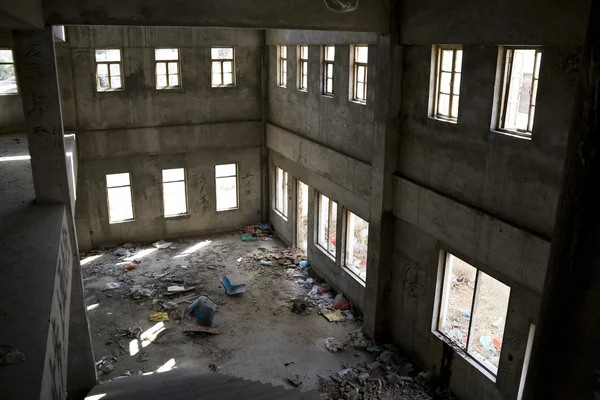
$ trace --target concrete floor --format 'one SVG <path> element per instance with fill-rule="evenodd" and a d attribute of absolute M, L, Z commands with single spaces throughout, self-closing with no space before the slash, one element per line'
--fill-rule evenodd
<path fill-rule="evenodd" d="M 119 260 L 112 248 L 93 260 L 84 258 L 82 266 L 96 361 L 105 356 L 115 356 L 114 371 L 100 376 L 100 380 L 108 380 L 124 374 L 155 371 L 165 365 L 192 366 L 208 373 L 216 367 L 220 372 L 291 388 L 287 378 L 299 376 L 302 391 L 318 388 L 318 376 L 325 377 L 344 368 L 345 364 L 374 361 L 369 353 L 348 347 L 343 351 L 332 353 L 323 347 L 328 336 L 344 342 L 348 334 L 361 327 L 358 321 L 330 323 L 321 316 L 315 307 L 307 316 L 291 313 L 292 300 L 310 291 L 294 281 L 286 279 L 286 267 L 261 267 L 258 261 L 245 256 L 261 248 L 284 247 L 278 240 L 243 243 L 237 233 L 215 236 L 180 240 L 173 243 L 176 249 L 154 249 L 151 244 L 138 245 L 142 250 L 132 257 L 142 261 L 135 270 L 125 271 L 123 266 L 128 261 Z M 223 333 L 219 335 L 200 334 L 195 336 L 184 335 L 181 328 L 186 324 L 197 325 L 196 318 L 184 314 L 187 303 L 179 304 L 179 311 L 169 311 L 170 320 L 163 323 L 167 330 L 158 340 L 142 348 L 136 339 L 124 337 L 112 342 L 117 329 L 140 328 L 143 332 L 157 324 L 148 320 L 149 315 L 161 309 L 159 302 L 168 299 L 166 287 L 173 285 L 196 288 L 191 293 L 209 295 L 219 306 L 214 325 Z M 227 297 L 219 281 L 220 274 L 227 274 L 233 283 L 247 283 L 247 292 L 238 297 Z M 150 298 L 133 299 L 129 291 L 134 284 L 157 289 Z M 105 290 L 107 282 L 120 282 L 122 287 L 112 290 Z M 138 345 L 141 351 L 135 354 L 130 347 Z M 185 317 L 181 320 L 174 318 L 179 313 Z"/>

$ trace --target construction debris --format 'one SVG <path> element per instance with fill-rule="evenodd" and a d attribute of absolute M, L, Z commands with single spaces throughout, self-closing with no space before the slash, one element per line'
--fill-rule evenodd
<path fill-rule="evenodd" d="M 153 242 L 153 246 L 159 249 L 165 249 L 171 247 L 173 243 L 171 242 L 166 242 L 162 239 L 158 241 L 154 243 Z"/>
<path fill-rule="evenodd" d="M 329 351 L 333 353 L 343 350 L 345 349 L 346 343 L 335 341 L 334 337 L 330 337 L 326 339 L 324 343 L 324 347 Z"/>

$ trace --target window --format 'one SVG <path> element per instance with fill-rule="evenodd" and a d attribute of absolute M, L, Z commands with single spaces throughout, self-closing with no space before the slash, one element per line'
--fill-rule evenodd
<path fill-rule="evenodd" d="M 285 217 L 287 217 L 288 209 L 288 173 L 277 167 L 275 169 L 275 210 L 282 214 Z"/>
<path fill-rule="evenodd" d="M 435 91 L 433 113 L 433 117 L 452 122 L 456 122 L 458 118 L 458 114 L 461 74 L 462 58 L 462 49 L 442 46 L 436 48 L 436 60 Z"/>
<path fill-rule="evenodd" d="M 298 89 L 302 91 L 308 91 L 308 46 L 298 46 Z"/>
<path fill-rule="evenodd" d="M 187 213 L 186 187 L 185 180 L 185 170 L 181 168 L 180 168 L 162 170 L 163 192 L 164 216 L 167 217 L 179 216 Z"/>
<path fill-rule="evenodd" d="M 368 242 L 368 237 L 369 223 L 352 213 L 348 211 L 347 213 L 346 240 L 346 256 L 345 263 L 346 267 L 356 274 L 362 281 L 366 281 L 367 258 Z"/>
<path fill-rule="evenodd" d="M 441 301 L 438 325 L 438 331 L 455 343 L 477 362 L 489 371 L 495 375 L 498 367 L 511 288 L 451 254 L 447 253 L 445 257 L 445 261 Z"/>
<path fill-rule="evenodd" d="M 367 79 L 368 57 L 368 46 L 354 46 L 353 63 L 353 69 L 352 100 L 362 103 L 366 103 L 367 95 Z"/>
<path fill-rule="evenodd" d="M 119 89 L 123 88 L 122 76 L 121 49 L 102 49 L 100 50 L 95 50 L 96 64 L 96 71 L 97 91 L 105 91 Z"/>
<path fill-rule="evenodd" d="M 278 65 L 278 85 L 285 88 L 287 85 L 287 46 L 278 46 L 278 58 L 279 56 Z"/>
<path fill-rule="evenodd" d="M 327 252 L 335 257 L 336 251 L 336 240 L 337 218 L 337 203 L 325 196 L 319 193 L 318 212 L 318 218 L 317 241 L 318 245 L 324 249 Z"/>
<path fill-rule="evenodd" d="M 499 128 L 503 130 L 517 133 L 529 136 L 532 133 L 539 80 L 539 74 L 542 55 L 541 49 L 527 49 L 507 48 L 505 51 L 505 63 L 504 68 L 501 112 Z"/>
<path fill-rule="evenodd" d="M 110 174 L 106 175 L 107 193 L 109 213 L 109 223 L 116 223 L 134 220 L 133 210 L 131 186 L 129 173 L 119 173 L 117 174 Z"/>
<path fill-rule="evenodd" d="M 231 87 L 235 86 L 234 61 L 234 47 L 215 47 L 211 49 L 212 71 L 212 87 Z"/>
<path fill-rule="evenodd" d="M 323 84 L 323 95 L 333 95 L 334 85 L 334 72 L 335 50 L 335 46 L 324 46 L 324 53 Z"/>
<path fill-rule="evenodd" d="M 181 87 L 179 55 L 179 49 L 175 48 L 162 48 L 158 49 L 155 49 L 156 75 L 156 89 L 172 89 Z"/>
<path fill-rule="evenodd" d="M 0 49 L 0 95 L 9 94 L 14 94 L 18 93 L 12 50 L 8 49 Z"/>
<path fill-rule="evenodd" d="M 216 165 L 215 168 L 216 190 L 216 211 L 222 211 L 237 209 L 238 207 L 237 175 L 237 164 L 232 164 Z"/>

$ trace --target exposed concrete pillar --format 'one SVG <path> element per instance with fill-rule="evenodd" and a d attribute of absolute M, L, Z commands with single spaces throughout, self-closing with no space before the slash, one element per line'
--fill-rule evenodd
<path fill-rule="evenodd" d="M 402 50 L 395 35 L 378 35 L 376 62 L 377 71 L 375 109 L 373 137 L 372 181 L 369 222 L 369 241 L 364 320 L 364 329 L 370 335 L 385 340 L 385 320 L 393 258 L 394 232 L 393 199 L 393 174 L 397 167 L 399 132 L 398 116 L 400 111 L 402 66 Z"/>
<path fill-rule="evenodd" d="M 591 6 L 589 25 L 580 65 L 578 87 L 572 116 L 564 174 L 553 236 L 548 269 L 544 285 L 537 337 L 534 341 L 532 358 L 529 366 L 525 394 L 527 399 L 599 399 L 600 395 L 600 252 L 598 244 L 600 234 L 600 1 L 594 0 Z"/>
<path fill-rule="evenodd" d="M 72 207 L 72 199 L 70 194 L 65 151 L 63 126 L 52 27 L 47 25 L 44 31 L 14 31 L 14 56 L 19 90 L 22 98 L 36 201 L 39 204 L 64 204 L 69 217 L 68 221 L 72 240 L 71 246 L 73 254 L 73 275 L 71 281 L 67 383 L 69 397 L 78 398 L 86 394 L 97 382 L 85 304 Z"/>

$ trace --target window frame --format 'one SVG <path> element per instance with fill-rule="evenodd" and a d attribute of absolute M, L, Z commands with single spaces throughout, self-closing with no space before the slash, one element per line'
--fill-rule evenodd
<path fill-rule="evenodd" d="M 236 75 L 235 54 L 236 56 L 235 46 L 211 46 L 210 49 L 211 53 L 210 57 L 211 63 L 211 69 L 210 80 L 211 88 L 227 88 L 236 87 Z M 222 59 L 213 59 L 212 54 L 213 49 L 232 49 L 232 58 Z M 223 67 L 225 63 L 231 63 L 231 71 L 232 79 L 231 84 L 223 84 L 224 80 L 225 72 L 223 72 L 224 68 Z M 220 63 L 220 72 L 219 72 L 221 79 L 222 84 L 216 85 L 213 82 L 213 76 L 215 75 L 214 68 L 215 63 Z"/>
<path fill-rule="evenodd" d="M 323 86 L 322 95 L 326 96 L 333 97 L 335 92 L 335 49 L 336 49 L 335 45 L 323 45 L 323 80 L 322 84 Z M 333 48 L 333 55 L 332 60 L 328 60 L 328 52 L 330 48 Z M 328 85 L 327 84 L 330 79 L 331 81 L 331 93 L 327 89 Z M 329 66 L 331 66 L 331 77 L 328 76 Z"/>
<path fill-rule="evenodd" d="M 167 219 L 175 218 L 180 217 L 184 217 L 189 215 L 188 191 L 187 178 L 187 169 L 184 167 L 175 167 L 173 168 L 167 168 L 161 169 L 161 180 L 162 186 L 161 186 L 163 202 L 163 217 Z M 165 200 L 166 202 L 165 193 L 165 183 L 177 183 L 182 181 L 184 185 L 185 210 L 184 212 L 175 214 L 166 214 L 165 209 L 166 209 Z M 183 172 L 183 179 L 177 180 L 171 180 L 165 182 L 164 175 L 164 171 L 171 170 L 177 170 L 182 168 Z"/>
<path fill-rule="evenodd" d="M 132 185 L 131 172 L 115 172 L 106 174 L 105 175 L 106 200 L 109 225 L 136 221 L 135 220 L 135 212 L 133 192 Z M 109 193 L 110 189 L 119 188 L 123 187 L 129 187 L 131 202 L 131 213 L 132 217 L 130 219 L 118 220 L 112 220 L 110 210 L 110 198 Z M 129 185 L 112 186 L 108 187 L 108 175 L 115 175 L 124 174 L 127 173 L 128 177 Z"/>
<path fill-rule="evenodd" d="M 297 48 L 298 70 L 298 74 L 297 90 L 304 92 L 308 92 L 308 71 L 309 49 L 309 45 L 298 45 Z M 306 58 L 303 58 L 303 53 L 305 49 Z"/>
<path fill-rule="evenodd" d="M 500 48 L 501 56 L 501 63 L 498 68 L 502 68 L 501 73 L 501 80 L 499 104 L 495 130 L 499 132 L 530 139 L 533 135 L 534 115 L 532 117 L 532 112 L 537 106 L 537 96 L 539 88 L 543 50 L 543 46 L 503 46 Z M 528 119 L 527 130 L 509 129 L 505 128 L 506 122 L 506 116 L 509 97 L 510 85 L 512 77 L 513 56 L 515 50 L 535 50 L 531 92 L 537 83 L 535 100 L 531 94 L 530 95 L 528 110 Z M 538 76 L 536 77 L 536 70 Z"/>
<path fill-rule="evenodd" d="M 287 88 L 288 65 L 287 50 L 288 50 L 286 45 L 277 46 L 278 68 L 278 80 L 277 85 L 282 88 Z M 285 56 L 281 55 L 285 52 Z"/>
<path fill-rule="evenodd" d="M 456 101 L 460 102 L 460 85 L 459 86 L 458 94 L 455 94 L 455 90 L 454 83 L 458 74 L 461 78 L 460 83 L 462 85 L 462 61 L 464 54 L 463 49 L 461 45 L 434 45 L 435 57 L 434 97 L 432 113 L 431 117 L 444 122 L 458 123 L 459 109 L 457 106 L 457 113 L 456 117 L 452 117 L 452 112 L 455 96 L 457 97 Z M 443 51 L 452 51 L 452 71 L 446 71 L 442 70 L 442 57 Z M 447 116 L 439 113 L 440 94 L 445 94 L 450 96 L 448 105 L 449 115 Z M 450 93 L 442 93 L 441 86 L 442 72 L 451 73 L 450 88 Z M 461 60 L 460 71 L 457 71 L 457 52 L 461 51 Z"/>
<path fill-rule="evenodd" d="M 368 220 L 364 219 L 357 214 L 345 208 L 344 213 L 344 219 L 343 223 L 344 235 L 343 260 L 342 265 L 344 270 L 345 270 L 354 277 L 364 286 L 366 285 L 367 275 L 367 271 L 365 270 L 364 278 L 359 273 L 354 270 L 354 267 L 348 265 L 349 242 L 350 236 L 355 233 L 350 233 L 350 220 L 351 214 L 367 223 L 368 227 L 367 229 L 370 229 L 370 224 Z M 367 255 L 369 245 L 367 240 Z M 368 266 L 368 256 L 367 261 L 366 269 Z"/>
<path fill-rule="evenodd" d="M 159 48 L 154 48 L 155 74 L 155 86 L 156 90 L 175 90 L 182 89 L 181 64 L 181 50 L 178 48 L 173 48 L 161 47 Z M 173 49 L 177 50 L 177 59 L 173 60 L 156 60 L 156 50 L 171 50 Z M 160 63 L 165 64 L 165 74 L 159 74 L 166 76 L 167 86 L 161 87 L 158 86 L 158 64 L 162 64 Z M 171 63 L 177 63 L 177 73 L 173 74 L 169 73 L 168 66 Z M 176 75 L 178 80 L 178 85 L 174 86 L 169 85 L 170 79 L 168 78 L 172 75 Z"/>
<path fill-rule="evenodd" d="M 100 92 L 125 91 L 124 80 L 123 57 L 123 53 L 121 48 L 94 48 L 95 73 L 96 75 L 96 91 Z M 95 52 L 99 50 L 119 50 L 119 61 L 97 61 Z M 121 87 L 117 88 L 112 88 L 112 82 L 111 78 L 113 77 L 110 70 L 110 66 L 114 64 L 119 65 L 119 69 L 120 75 L 118 75 L 120 79 L 121 83 Z M 99 68 L 98 68 L 101 64 L 107 66 L 108 88 L 101 88 L 100 85 Z"/>
<path fill-rule="evenodd" d="M 223 212 L 227 211 L 238 210 L 240 206 L 239 203 L 239 165 L 235 161 L 231 163 L 221 164 L 215 164 L 215 208 L 216 212 Z M 218 207 L 218 200 L 217 183 L 219 179 L 231 178 L 235 176 L 236 203 L 235 207 L 226 208 L 220 209 Z M 227 165 L 235 165 L 235 175 L 217 176 L 216 171 L 216 166 L 224 166 Z"/>
<path fill-rule="evenodd" d="M 433 333 L 437 335 L 447 342 L 452 344 L 453 349 L 463 357 L 476 366 L 493 381 L 494 383 L 500 371 L 498 366 L 495 371 L 488 366 L 469 351 L 470 339 L 475 332 L 474 321 L 477 319 L 475 313 L 481 288 L 480 283 L 481 274 L 483 273 L 498 282 L 506 286 L 510 289 L 507 305 L 507 313 L 504 319 L 508 316 L 508 308 L 513 289 L 511 285 L 482 270 L 482 269 L 461 257 L 449 251 L 440 250 L 440 262 L 438 270 L 438 288 L 435 303 L 435 311 L 433 315 L 432 327 Z M 448 273 L 448 260 L 450 256 L 455 258 L 467 264 L 476 271 L 473 292 L 473 297 L 471 300 L 469 323 L 468 324 L 466 342 L 464 348 L 460 346 L 445 333 L 441 330 L 441 319 L 443 304 L 446 297 L 446 286 L 449 287 L 450 277 Z M 506 325 L 504 326 L 503 336 L 506 331 Z"/>
<path fill-rule="evenodd" d="M 317 191 L 317 217 L 316 221 L 317 223 L 316 236 L 315 234 L 316 240 L 315 245 L 323 252 L 331 257 L 335 260 L 336 259 L 337 245 L 332 253 L 331 249 L 331 223 L 333 214 L 332 207 L 334 203 L 336 206 L 336 227 L 335 231 L 336 235 L 336 243 L 337 241 L 337 229 L 338 223 L 337 219 L 338 203 L 334 201 L 329 197 Z M 321 238 L 320 235 L 321 217 L 323 216 L 321 212 L 321 199 L 326 198 L 328 202 L 327 228 L 325 234 L 325 238 Z M 324 246 L 319 242 L 324 239 L 326 246 Z"/>
<path fill-rule="evenodd" d="M 275 175 L 274 183 L 275 187 L 274 194 L 274 204 L 273 209 L 281 216 L 287 221 L 289 209 L 288 193 L 289 189 L 289 176 L 288 172 L 277 166 L 274 166 L 274 177 Z M 279 190 L 278 189 L 280 183 L 279 180 L 278 170 L 282 170 L 282 178 L 284 178 L 284 182 L 282 182 L 282 211 L 278 207 L 279 199 L 278 194 Z"/>
<path fill-rule="evenodd" d="M 12 48 L 6 48 L 0 47 L 0 50 L 9 51 L 11 52 L 11 56 L 12 62 L 6 62 L 0 61 L 0 65 L 11 65 L 12 67 L 15 79 L 15 83 L 16 91 L 12 92 L 8 92 L 0 93 L 0 97 L 1 96 L 20 95 L 20 91 L 18 82 L 17 77 L 17 73 L 14 58 L 14 52 Z"/>
<path fill-rule="evenodd" d="M 351 48 L 352 72 L 352 92 L 351 101 L 360 104 L 365 105 L 367 104 L 368 82 L 368 60 L 366 63 L 357 61 L 358 49 L 363 47 L 367 48 L 367 57 L 369 46 L 367 45 L 352 45 Z M 364 82 L 358 82 L 358 73 L 359 67 L 364 67 Z M 364 97 L 359 98 L 357 94 L 358 90 L 358 84 L 361 83 L 365 86 L 363 91 Z"/>

